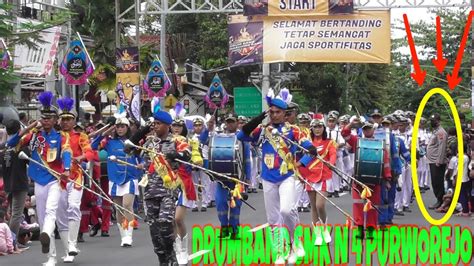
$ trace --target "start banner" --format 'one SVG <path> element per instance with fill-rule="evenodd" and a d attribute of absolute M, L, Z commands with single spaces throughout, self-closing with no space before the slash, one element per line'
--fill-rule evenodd
<path fill-rule="evenodd" d="M 372 11 L 370 12 L 359 12 L 349 15 L 331 16 L 297 17 L 286 18 L 280 17 L 259 17 L 229 16 L 228 30 L 229 34 L 229 65 L 283 62 L 319 62 L 378 63 L 390 63 L 391 48 L 390 27 L 390 11 Z"/>
<path fill-rule="evenodd" d="M 353 0 L 243 0 L 243 10 L 245 16 L 263 15 L 264 16 L 310 16 L 334 14 L 349 14 L 354 12 L 353 4 Z"/>

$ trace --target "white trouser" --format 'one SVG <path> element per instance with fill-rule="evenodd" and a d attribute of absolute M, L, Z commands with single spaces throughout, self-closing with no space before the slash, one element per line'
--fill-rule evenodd
<path fill-rule="evenodd" d="M 267 219 L 268 223 L 273 226 L 273 225 L 286 226 L 289 232 L 291 239 L 293 239 L 293 234 L 299 219 L 298 213 L 295 207 L 296 205 L 296 188 L 294 176 L 290 176 L 283 181 L 278 183 L 274 183 L 264 180 L 263 181 L 264 200 Z"/>
<path fill-rule="evenodd" d="M 295 181 L 296 191 L 297 202 L 296 206 L 299 207 L 308 207 L 310 203 L 308 194 L 305 188 L 305 184 L 302 182 L 297 180 Z"/>
<path fill-rule="evenodd" d="M 201 199 L 202 207 L 207 207 L 209 204 L 212 198 L 211 199 L 212 194 L 211 189 L 211 182 L 209 177 L 204 171 L 200 170 L 193 170 L 192 173 L 193 180 L 195 184 L 200 184 L 202 185 L 201 190 Z M 194 207 L 197 207 L 197 200 L 194 205 Z M 198 188 L 196 185 L 196 190 L 197 192 Z"/>
<path fill-rule="evenodd" d="M 341 177 L 333 171 L 332 173 L 332 177 L 331 182 L 328 182 L 328 191 L 331 192 L 335 191 L 339 191 L 341 190 L 343 185 L 341 182 L 343 182 L 341 179 Z M 337 155 L 336 165 L 335 166 L 339 169 L 343 170 L 344 169 L 344 165 L 342 156 L 342 152 L 338 152 Z"/>
<path fill-rule="evenodd" d="M 404 207 L 408 207 L 411 201 L 411 197 L 413 192 L 413 186 L 411 170 L 411 165 L 407 165 L 404 169 L 404 176 L 405 176 L 402 188 L 402 204 Z"/>
<path fill-rule="evenodd" d="M 258 184 L 259 182 L 257 178 L 258 174 L 258 159 L 256 156 L 252 156 L 251 159 L 251 163 L 252 167 L 251 169 L 250 186 L 251 184 L 250 188 L 258 188 Z"/>
<path fill-rule="evenodd" d="M 34 192 L 35 190 L 36 205 L 38 221 L 41 231 L 49 235 L 50 239 L 50 251 L 48 257 L 56 257 L 54 230 L 55 230 L 56 214 L 58 207 L 60 196 L 60 187 L 58 181 L 53 181 L 44 186 L 43 186 L 35 182 Z"/>
<path fill-rule="evenodd" d="M 61 190 L 61 194 L 59 202 L 59 207 L 57 211 L 57 219 L 58 231 L 64 231 L 68 230 L 68 221 L 80 221 L 82 216 L 80 208 L 82 195 L 83 193 L 83 188 L 78 189 L 74 188 L 74 182 L 68 182 L 65 190 Z"/>
<path fill-rule="evenodd" d="M 401 191 L 396 192 L 394 208 L 400 211 L 405 207 L 408 207 L 411 199 L 411 195 L 413 187 L 412 185 L 411 174 L 411 169 L 410 165 L 406 165 L 402 167 L 402 173 L 400 176 L 402 179 Z"/>

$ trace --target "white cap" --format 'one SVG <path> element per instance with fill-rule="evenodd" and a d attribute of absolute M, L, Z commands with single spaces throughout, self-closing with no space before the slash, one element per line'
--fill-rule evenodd
<path fill-rule="evenodd" d="M 120 117 L 116 119 L 115 125 L 124 124 L 128 126 L 130 126 L 130 123 L 128 119 L 124 117 Z"/>

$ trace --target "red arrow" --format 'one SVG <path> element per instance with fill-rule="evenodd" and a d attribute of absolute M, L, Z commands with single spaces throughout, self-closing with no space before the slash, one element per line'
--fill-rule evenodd
<path fill-rule="evenodd" d="M 470 11 L 467 22 L 466 23 L 463 35 L 458 51 L 454 67 L 452 73 L 453 74 L 447 74 L 448 87 L 452 90 L 460 83 L 462 79 L 458 77 L 458 73 L 462 62 L 463 55 L 465 48 L 472 21 L 472 17 L 474 13 L 474 11 Z"/>
<path fill-rule="evenodd" d="M 420 87 L 423 85 L 426 74 L 426 70 L 422 71 L 420 67 L 419 62 L 417 55 L 413 38 L 408 20 L 406 13 L 405 15 L 404 13 L 403 17 L 409 45 L 415 72 L 411 73 L 411 77 L 417 82 Z"/>
<path fill-rule="evenodd" d="M 436 18 L 436 28 L 437 34 L 436 34 L 437 54 L 437 58 L 432 60 L 433 63 L 437 69 L 439 73 L 443 73 L 443 71 L 448 61 L 447 59 L 443 57 L 442 46 L 441 24 L 440 18 L 438 15 Z"/>

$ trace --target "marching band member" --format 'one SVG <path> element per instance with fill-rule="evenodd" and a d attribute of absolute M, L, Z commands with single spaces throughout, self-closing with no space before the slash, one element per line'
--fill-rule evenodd
<path fill-rule="evenodd" d="M 343 149 L 345 145 L 344 139 L 341 135 L 340 130 L 337 124 L 339 112 L 335 111 L 328 112 L 327 125 L 326 129 L 328 138 L 333 140 L 336 144 L 337 154 L 336 167 L 342 170 L 344 166 L 343 159 Z M 339 197 L 339 192 L 342 192 L 342 181 L 340 176 L 334 172 L 332 174 L 332 179 L 328 180 L 328 192 L 330 193 L 329 197 L 332 195 L 337 198 Z"/>
<path fill-rule="evenodd" d="M 331 170 L 319 158 L 312 158 L 306 155 L 301 161 L 301 166 L 298 168 L 303 179 L 304 177 L 312 186 L 305 185 L 311 204 L 312 219 L 315 235 L 315 245 L 321 245 L 323 242 L 330 243 L 332 239 L 327 227 L 327 218 L 325 206 L 326 199 L 314 190 L 317 190 L 326 196 L 327 196 L 327 181 L 331 179 L 333 175 Z M 310 124 L 311 130 L 310 138 L 312 141 L 313 146 L 315 146 L 321 158 L 333 165 L 335 165 L 337 158 L 337 153 L 336 144 L 332 139 L 328 138 L 323 118 L 324 117 L 313 119 Z"/>
<path fill-rule="evenodd" d="M 240 212 L 242 203 L 241 199 L 232 197 L 232 192 L 237 189 L 241 192 L 243 191 L 240 185 L 234 182 L 225 180 L 218 180 L 216 187 L 216 205 L 218 217 L 221 225 L 221 231 L 220 238 L 226 238 L 230 236 L 231 239 L 238 239 L 239 237 L 238 227 L 240 223 Z M 230 113 L 225 119 L 226 127 L 226 133 L 235 135 L 237 132 L 237 119 L 234 114 Z M 244 146 L 244 160 L 250 156 L 250 150 L 245 150 Z"/>
<path fill-rule="evenodd" d="M 192 178 L 192 170 L 190 166 L 183 166 L 184 171 L 180 172 L 181 176 L 186 175 L 184 180 L 188 180 L 188 184 L 187 189 L 180 189 L 177 203 L 175 216 L 176 232 L 176 238 L 174 248 L 177 260 L 180 265 L 188 263 L 188 236 L 185 223 L 185 217 L 187 209 L 192 207 L 196 199 L 196 194 L 193 183 L 191 182 Z M 173 118 L 173 122 L 171 126 L 172 133 L 175 140 L 186 144 L 187 129 L 185 125 L 184 116 L 186 112 L 181 103 L 177 103 L 174 109 L 170 110 L 170 114 Z M 203 159 L 201 156 L 199 149 L 199 141 L 188 141 L 191 149 L 191 161 L 195 164 L 201 166 L 203 165 Z"/>
<path fill-rule="evenodd" d="M 125 212 L 116 211 L 117 223 L 121 237 L 121 247 L 131 247 L 133 242 L 133 224 L 134 216 L 132 215 L 135 196 L 139 195 L 138 184 L 138 180 L 140 172 L 137 168 L 121 164 L 115 161 L 110 160 L 110 156 L 114 156 L 131 164 L 135 165 L 139 168 L 143 169 L 143 164 L 141 158 L 133 154 L 129 156 L 124 149 L 124 141 L 129 137 L 129 120 L 121 114 L 116 119 L 115 124 L 94 139 L 91 146 L 95 150 L 101 148 L 106 150 L 109 157 L 107 164 L 107 171 L 109 179 L 109 194 L 112 198 L 113 202 L 129 210 Z M 114 132 L 112 136 L 108 135 Z"/>
<path fill-rule="evenodd" d="M 411 212 L 409 206 L 411 199 L 411 195 L 413 190 L 411 170 L 411 160 L 409 151 L 411 142 L 411 137 L 408 135 L 407 128 L 409 121 L 406 117 L 401 116 L 399 119 L 399 132 L 398 136 L 400 139 L 400 145 L 401 157 L 403 165 L 401 179 L 402 177 L 402 184 L 400 187 L 400 191 L 397 191 L 395 199 L 395 207 L 398 214 L 403 214 L 403 212 Z"/>
<path fill-rule="evenodd" d="M 355 181 L 352 186 L 353 208 L 353 214 L 358 230 L 355 237 L 359 239 L 364 239 L 364 227 L 367 227 L 367 239 L 374 239 L 374 233 L 378 218 L 378 214 L 376 209 L 370 207 L 370 205 L 380 206 L 381 186 L 386 186 L 389 190 L 390 186 L 391 172 L 388 151 L 384 148 L 383 163 L 383 170 L 381 178 L 383 180 L 382 184 L 367 185 L 374 191 L 364 199 L 362 197 L 363 187 Z M 354 122 L 352 122 L 342 130 L 342 136 L 346 138 L 348 144 L 350 145 L 352 154 L 356 152 L 357 148 L 358 137 L 351 134 L 351 127 L 355 126 Z M 374 125 L 370 122 L 365 122 L 362 128 L 364 138 L 374 138 Z"/>
<path fill-rule="evenodd" d="M 304 134 L 305 138 L 311 139 L 311 135 L 310 124 L 311 118 L 308 114 L 304 113 L 302 113 L 297 116 L 298 124 L 300 130 L 302 134 Z M 304 190 L 304 185 L 302 185 L 303 191 L 300 193 L 298 193 L 298 201 L 297 205 L 299 213 L 300 212 L 309 212 L 310 199 L 309 198 L 308 193 L 305 188 Z"/>
<path fill-rule="evenodd" d="M 417 150 L 418 152 L 417 157 L 419 157 L 417 167 L 419 182 L 420 189 L 422 193 L 429 189 L 429 167 L 428 162 L 426 156 L 426 150 L 428 138 L 428 134 L 426 128 L 425 129 L 426 123 L 426 118 L 422 117 L 420 120 L 417 144 Z"/>
<path fill-rule="evenodd" d="M 390 159 L 391 173 L 392 177 L 390 181 L 390 189 L 385 186 L 381 186 L 381 203 L 379 207 L 380 212 L 378 218 L 379 224 L 382 226 L 393 224 L 393 217 L 395 213 L 394 206 L 396 191 L 397 180 L 402 172 L 402 163 L 400 159 L 400 145 L 398 139 L 391 131 L 391 127 L 392 123 L 396 123 L 397 121 L 393 116 L 389 115 L 382 118 L 379 125 L 375 130 L 374 136 L 378 139 L 384 139 L 386 142 L 386 146 L 390 153 Z M 375 119 L 373 120 L 377 121 L 379 120 Z"/>
<path fill-rule="evenodd" d="M 58 107 L 62 111 L 59 115 L 61 129 L 61 133 L 68 136 L 70 148 L 72 152 L 73 163 L 71 167 L 71 177 L 67 180 L 61 180 L 60 185 L 65 190 L 61 190 L 61 195 L 58 207 L 57 216 L 57 220 L 58 230 L 67 255 L 63 258 L 64 262 L 74 262 L 74 256 L 78 255 L 77 242 L 81 218 L 82 217 L 80 208 L 83 191 L 82 185 L 84 185 L 81 164 L 83 160 L 93 161 L 93 154 L 88 137 L 85 133 L 76 132 L 74 129 L 76 122 L 76 115 L 71 111 L 74 107 L 74 100 L 68 97 L 64 97 L 57 100 Z"/>
<path fill-rule="evenodd" d="M 28 169 L 28 175 L 35 183 L 35 194 L 38 220 L 41 229 L 40 240 L 43 253 L 48 253 L 48 261 L 42 265 L 56 265 L 56 252 L 54 236 L 56 217 L 61 191 L 59 180 L 49 169 L 62 173 L 61 179 L 68 180 L 70 175 L 71 163 L 71 152 L 69 144 L 68 136 L 55 130 L 54 127 L 57 121 L 57 112 L 52 109 L 52 103 L 53 95 L 49 90 L 40 94 L 38 98 L 43 107 L 41 111 L 41 123 L 42 129 L 34 129 L 29 133 L 23 136 L 17 133 L 9 140 L 8 144 L 11 148 L 19 144 L 19 147 L 28 146 L 32 152 L 31 159 L 44 166 L 40 166 L 35 163 L 31 164 Z"/>
<path fill-rule="evenodd" d="M 269 113 L 270 119 L 270 124 L 265 126 L 260 123 L 266 118 L 267 110 L 247 123 L 237 135 L 239 140 L 257 142 L 262 138 L 262 156 L 263 154 L 262 173 L 265 205 L 267 220 L 270 225 L 274 226 L 274 231 L 275 237 L 279 240 L 275 243 L 278 251 L 276 259 L 274 263 L 279 264 L 285 263 L 286 259 L 290 260 L 295 259 L 294 253 L 291 252 L 293 256 L 286 256 L 282 253 L 289 243 L 283 243 L 283 240 L 279 234 L 281 226 L 286 225 L 289 231 L 291 241 L 293 241 L 293 235 L 295 227 L 298 221 L 298 214 L 295 207 L 296 203 L 296 189 L 294 173 L 293 157 L 295 153 L 295 147 L 286 142 L 279 134 L 283 134 L 287 138 L 300 143 L 306 148 L 310 150 L 311 154 L 316 155 L 317 151 L 309 140 L 303 138 L 298 128 L 285 123 L 285 112 L 287 108 L 288 102 L 291 102 L 291 98 L 284 94 L 275 98 L 272 89 L 267 96 L 267 101 L 270 107 Z M 293 244 L 293 250 L 299 258 L 305 256 L 304 249 L 300 241 L 294 241 Z"/>
<path fill-rule="evenodd" d="M 198 169 L 194 169 L 192 172 L 193 180 L 195 184 L 199 184 L 202 186 L 197 190 L 202 192 L 200 197 L 201 203 L 201 211 L 206 212 L 208 207 L 211 202 L 211 182 L 209 176 L 202 170 Z M 193 121 L 193 133 L 191 139 L 195 139 L 199 140 L 201 136 L 204 131 L 204 122 L 202 118 L 197 117 Z M 200 146 L 202 153 L 203 160 L 207 160 L 207 147 L 205 147 L 201 141 Z M 192 211 L 195 212 L 199 211 L 196 200 L 193 205 Z"/>
<path fill-rule="evenodd" d="M 166 265 L 175 263 L 178 259 L 187 259 L 187 249 L 186 254 L 182 254 L 187 248 L 187 237 L 179 234 L 183 233 L 178 231 L 178 240 L 182 246 L 179 255 L 175 254 L 175 250 L 180 248 L 175 244 L 174 225 L 175 220 L 176 202 L 178 199 L 178 186 L 181 184 L 183 195 L 186 199 L 193 200 L 193 190 L 192 179 L 187 168 L 184 164 L 175 161 L 176 158 L 188 162 L 191 158 L 191 153 L 189 145 L 183 138 L 174 136 L 170 131 L 173 120 L 169 113 L 159 110 L 159 106 L 152 103 L 153 115 L 153 119 L 152 126 L 147 126 L 140 130 L 131 139 L 135 144 L 147 134 L 152 128 L 153 134 L 151 138 L 154 153 L 148 153 L 152 162 L 148 170 L 151 176 L 145 189 L 144 198 L 147 211 L 147 222 L 150 227 L 150 233 L 155 252 L 159 259 L 160 265 Z M 147 149 L 151 149 L 149 145 Z"/>

